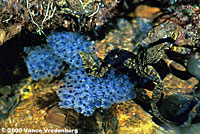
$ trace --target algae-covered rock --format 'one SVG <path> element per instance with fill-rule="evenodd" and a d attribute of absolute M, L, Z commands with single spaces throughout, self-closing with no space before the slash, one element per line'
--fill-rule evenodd
<path fill-rule="evenodd" d="M 108 133 L 114 133 L 116 132 L 120 134 L 138 134 L 142 133 L 147 134 L 163 134 L 167 132 L 166 130 L 158 125 L 152 121 L 152 116 L 146 112 L 138 105 L 132 101 L 126 101 L 124 102 L 116 105 L 112 107 L 111 118 L 110 116 L 109 120 L 107 124 L 106 131 Z"/>

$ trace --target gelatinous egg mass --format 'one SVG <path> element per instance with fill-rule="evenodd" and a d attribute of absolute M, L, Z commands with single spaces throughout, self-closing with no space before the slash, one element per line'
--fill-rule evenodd
<path fill-rule="evenodd" d="M 193 52 L 189 55 L 187 68 L 190 73 L 200 80 L 200 52 Z"/>

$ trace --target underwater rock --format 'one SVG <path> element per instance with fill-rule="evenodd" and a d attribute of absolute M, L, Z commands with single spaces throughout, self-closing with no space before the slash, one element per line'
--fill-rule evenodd
<path fill-rule="evenodd" d="M 108 52 L 114 49 L 118 48 L 123 49 L 129 51 L 133 51 L 136 55 L 137 49 L 138 46 L 137 46 L 136 42 L 141 41 L 146 37 L 149 29 L 152 28 L 151 23 L 152 20 L 143 18 L 140 18 L 132 19 L 131 22 L 126 19 L 122 18 L 121 18 L 117 20 L 117 24 L 115 28 L 110 31 L 105 37 L 104 39 L 100 40 L 96 40 L 94 44 L 98 50 L 97 55 L 99 58 L 104 59 Z"/>
<path fill-rule="evenodd" d="M 170 74 L 166 76 L 164 80 L 164 90 L 163 92 L 164 96 L 162 101 L 161 102 L 160 108 L 159 108 L 163 116 L 179 124 L 179 125 L 183 125 L 187 126 L 191 124 L 190 120 L 193 120 L 194 117 L 192 117 L 198 113 L 198 112 L 195 108 L 198 102 L 197 98 L 195 97 L 194 90 L 195 85 L 198 84 L 198 80 L 194 77 L 189 78 L 191 79 L 183 80 L 181 79 L 172 74 Z M 191 113 L 192 111 L 192 115 Z"/>
<path fill-rule="evenodd" d="M 194 86 L 197 84 L 198 84 L 198 80 L 194 77 L 192 77 L 186 80 L 184 80 L 172 74 L 168 74 L 164 79 L 164 94 L 166 95 L 170 95 L 180 93 L 180 92 L 185 93 L 192 93 L 193 91 Z"/>
<path fill-rule="evenodd" d="M 162 101 L 162 105 L 160 107 L 160 111 L 165 118 L 170 119 L 170 120 L 179 123 L 177 124 L 182 124 L 188 120 L 189 116 L 189 112 L 194 106 L 197 103 L 192 95 L 188 95 L 184 93 L 176 93 L 178 94 L 174 94 L 166 96 Z"/>
<path fill-rule="evenodd" d="M 135 12 L 135 16 L 141 18 L 154 18 L 159 15 L 162 14 L 161 10 L 157 7 L 153 7 L 145 5 L 140 5 L 136 7 Z"/>
<path fill-rule="evenodd" d="M 188 60 L 188 63 L 187 68 L 190 73 L 194 76 L 200 80 L 200 53 L 198 52 L 194 52 L 190 53 Z"/>
<path fill-rule="evenodd" d="M 41 109 L 36 105 L 32 102 L 34 100 L 30 99 L 29 100 L 19 104 L 14 110 L 14 112 L 7 118 L 9 119 L 3 120 L 0 122 L 0 126 L 4 128 L 20 128 L 37 129 L 42 129 L 46 127 L 47 128 L 56 128 L 48 124 L 47 123 L 44 119 L 44 118 L 47 113 L 46 114 L 46 109 Z"/>
<path fill-rule="evenodd" d="M 110 133 L 129 134 L 166 134 L 169 132 L 165 130 L 152 121 L 152 116 L 143 110 L 141 106 L 137 105 L 135 102 L 131 101 L 126 101 L 122 103 L 112 106 L 112 108 L 110 111 L 110 116 L 108 120 L 106 120 L 105 127 L 105 128 L 106 133 Z"/>
<path fill-rule="evenodd" d="M 100 107 L 106 108 L 110 108 L 111 104 L 118 103 L 135 98 L 135 94 L 133 90 L 132 91 L 133 86 L 128 77 L 128 76 L 120 74 L 119 75 L 115 74 L 114 70 L 111 70 L 107 75 L 102 78 L 97 78 L 92 76 L 88 76 L 88 75 L 83 68 L 79 69 L 69 70 L 66 74 L 64 81 L 65 84 L 58 89 L 58 96 L 60 97 L 61 101 L 62 102 L 59 102 L 60 107 L 67 108 L 71 108 L 75 109 L 78 113 L 81 113 L 87 116 L 88 116 L 92 115 L 95 110 L 96 109 Z"/>
<path fill-rule="evenodd" d="M 35 81 L 30 78 L 29 78 L 25 80 L 27 81 L 22 81 L 21 85 L 19 90 L 20 94 L 17 105 L 11 107 L 10 110 L 11 112 L 7 119 L 3 120 L 0 121 L 0 126 L 4 128 L 17 128 L 38 129 L 42 129 L 46 128 L 53 129 L 63 129 L 64 127 L 65 122 L 62 120 L 56 121 L 56 123 L 52 122 L 51 114 L 52 112 L 51 110 L 54 105 L 58 102 L 58 97 L 55 92 L 56 89 L 60 86 L 58 82 L 59 81 L 49 82 L 39 81 Z M 56 116 L 56 120 L 61 116 L 63 119 L 65 115 L 61 115 L 63 113 L 56 112 L 55 114 L 60 114 Z"/>
<path fill-rule="evenodd" d="M 97 55 L 99 58 L 104 59 L 108 52 L 111 50 L 120 47 L 118 48 L 122 48 L 126 50 L 130 50 L 131 51 L 134 46 L 133 42 L 132 44 L 132 39 L 136 36 L 135 33 L 136 33 L 135 29 L 133 30 L 132 30 L 133 28 L 130 22 L 127 21 L 129 20 L 123 19 L 122 18 L 117 20 L 117 27 L 109 32 L 102 40 L 99 40 L 95 41 L 95 45 L 98 50 Z"/>

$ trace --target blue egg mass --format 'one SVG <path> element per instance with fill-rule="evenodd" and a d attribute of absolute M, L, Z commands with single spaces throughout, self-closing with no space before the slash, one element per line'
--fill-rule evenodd
<path fill-rule="evenodd" d="M 82 51 L 89 52 L 92 47 L 94 43 L 95 42 L 86 40 L 86 36 L 84 36 L 77 32 L 55 32 L 53 33 L 47 37 L 47 42 L 49 47 L 52 48 L 52 49 L 57 56 L 58 56 L 64 61 L 72 68 L 76 67 L 77 68 L 82 67 L 82 60 L 78 53 L 80 51 Z"/>
<path fill-rule="evenodd" d="M 49 78 L 53 75 L 54 76 L 59 76 L 61 71 L 64 69 L 65 65 L 64 63 L 68 64 L 71 68 L 78 68 L 82 67 L 82 60 L 79 54 L 78 55 L 78 51 L 82 51 L 89 52 L 91 47 L 92 50 L 93 44 L 95 42 L 86 40 L 86 37 L 77 32 L 78 33 L 70 32 L 53 32 L 52 34 L 47 37 L 47 44 L 33 48 L 31 51 L 27 46 L 24 50 L 29 55 L 23 59 L 26 63 L 28 69 L 28 73 L 31 75 L 34 80 Z"/>
<path fill-rule="evenodd" d="M 194 76 L 200 80 L 200 53 L 198 52 L 193 52 L 189 55 L 187 68 L 190 73 Z"/>
<path fill-rule="evenodd" d="M 58 89 L 57 88 L 57 93 L 60 99 L 59 106 L 65 108 L 75 109 L 79 113 L 81 113 L 86 116 L 90 116 L 94 113 L 95 109 L 102 107 L 103 108 L 110 108 L 112 104 L 117 103 L 135 98 L 137 96 L 133 90 L 134 84 L 130 80 L 128 76 L 123 74 L 116 74 L 114 70 L 110 70 L 104 77 L 98 78 L 93 76 L 89 76 L 84 69 L 82 59 L 78 53 L 79 51 L 90 52 L 94 47 L 94 41 L 88 41 L 85 36 L 75 32 L 53 32 L 47 38 L 47 45 L 38 46 L 33 49 L 25 48 L 24 51 L 29 55 L 23 59 L 25 60 L 29 73 L 34 80 L 49 78 L 51 75 L 55 76 L 59 76 L 64 67 L 65 64 L 69 64 L 69 68 L 63 79 L 61 81 L 65 84 Z"/>
<path fill-rule="evenodd" d="M 28 73 L 30 74 L 34 81 L 35 80 L 49 78 L 53 75 L 54 76 L 59 76 L 61 71 L 63 70 L 65 66 L 64 63 L 61 58 L 53 53 L 52 49 L 45 45 L 41 45 L 43 46 L 38 46 L 31 51 L 30 52 L 27 57 L 24 58 L 24 60 L 26 63 L 28 69 Z"/>
<path fill-rule="evenodd" d="M 116 75 L 113 69 L 105 77 L 101 78 L 90 76 L 85 72 L 84 68 L 80 68 L 82 69 L 76 69 L 70 70 L 66 74 L 66 76 L 64 80 L 65 85 L 59 88 L 58 91 L 59 98 L 63 101 L 59 102 L 60 107 L 67 108 L 72 108 L 76 110 L 76 111 L 85 115 L 88 116 L 92 115 L 95 110 L 96 109 L 100 107 L 105 108 L 110 108 L 112 104 L 117 103 L 119 103 L 123 101 L 129 100 L 136 97 L 135 93 L 132 89 L 133 85 L 130 81 L 128 76 L 122 74 Z"/>

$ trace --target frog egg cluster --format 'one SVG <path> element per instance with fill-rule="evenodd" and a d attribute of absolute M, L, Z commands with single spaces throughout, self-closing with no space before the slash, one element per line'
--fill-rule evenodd
<path fill-rule="evenodd" d="M 28 70 L 28 72 L 34 80 L 49 78 L 53 75 L 54 76 L 59 76 L 61 71 L 63 70 L 65 66 L 63 61 L 58 56 L 53 53 L 51 49 L 46 46 L 42 45 L 44 46 L 38 46 L 31 51 L 30 52 L 27 57 L 24 58 L 24 60 L 26 63 Z"/>
<path fill-rule="evenodd" d="M 49 47 L 51 47 L 55 53 L 57 55 L 61 58 L 67 63 L 68 63 L 71 68 L 78 68 L 82 67 L 82 60 L 78 53 L 80 51 L 82 51 L 89 52 L 92 47 L 94 43 L 95 42 L 86 40 L 86 36 L 83 36 L 79 34 L 81 33 L 69 32 L 66 35 L 66 32 L 62 32 L 60 33 L 53 33 L 49 36 L 48 36 L 47 40 Z"/>
<path fill-rule="evenodd" d="M 188 63 L 187 68 L 190 73 L 194 76 L 200 80 L 200 53 L 198 52 L 194 52 L 190 53 L 188 60 Z"/>
<path fill-rule="evenodd" d="M 61 71 L 63 70 L 66 63 L 69 64 L 69 68 L 63 80 L 65 86 L 61 86 L 57 91 L 58 96 L 59 96 L 61 101 L 59 103 L 60 107 L 74 109 L 78 112 L 88 116 L 92 115 L 95 110 L 100 107 L 109 108 L 112 104 L 117 103 L 131 99 L 135 97 L 135 93 L 132 89 L 133 85 L 130 81 L 128 76 L 121 74 L 116 75 L 113 69 L 102 78 L 98 78 L 88 75 L 85 70 L 82 64 L 82 60 L 78 52 L 81 51 L 90 52 L 93 46 L 93 42 L 88 40 L 83 36 L 78 33 L 70 32 L 55 32 L 47 37 L 47 45 L 39 46 L 33 49 L 25 48 L 24 52 L 28 52 L 28 56 L 24 58 L 28 68 L 29 73 L 35 81 L 41 78 L 49 78 L 50 75 L 59 76 Z"/>
<path fill-rule="evenodd" d="M 130 81 L 127 75 L 120 74 L 116 75 L 113 69 L 107 75 L 102 78 L 98 78 L 96 77 L 90 76 L 85 72 L 84 68 L 79 68 L 81 69 L 70 69 L 66 74 L 66 76 L 64 80 L 65 85 L 61 86 L 58 90 L 58 96 L 60 97 L 61 101 L 62 102 L 59 102 L 60 107 L 66 108 L 70 108 L 74 109 L 78 112 L 84 114 L 85 116 L 89 116 L 92 115 L 95 110 L 96 109 L 100 107 L 107 108 L 109 108 L 112 104 L 117 103 L 128 100 L 134 98 L 135 98 L 135 94 L 133 90 L 132 91 L 133 85 Z"/>
<path fill-rule="evenodd" d="M 28 56 L 23 59 L 26 63 L 28 70 L 29 73 L 32 77 L 35 80 L 47 78 L 50 78 L 52 75 L 57 77 L 64 68 L 65 67 L 65 63 L 69 64 L 70 69 L 71 68 L 78 68 L 82 67 L 82 60 L 79 54 L 78 55 L 78 51 L 82 51 L 89 52 L 92 47 L 94 48 L 93 43 L 95 42 L 91 41 L 87 41 L 86 36 L 81 35 L 80 33 L 70 32 L 55 32 L 51 33 L 47 38 L 47 44 L 45 45 L 34 47 L 36 48 L 26 47 L 24 48 L 24 52 L 28 53 Z"/>

